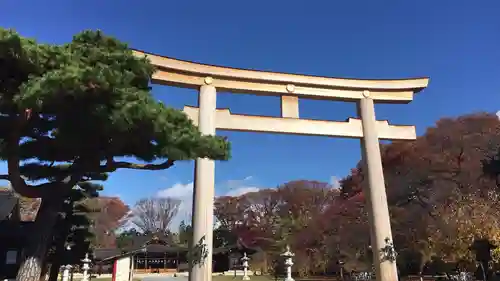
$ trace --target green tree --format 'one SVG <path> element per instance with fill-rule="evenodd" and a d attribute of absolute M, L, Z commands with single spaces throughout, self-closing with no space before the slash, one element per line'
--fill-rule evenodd
<path fill-rule="evenodd" d="M 146 58 L 135 57 L 127 45 L 98 31 L 85 31 L 75 36 L 70 43 L 59 45 L 38 43 L 32 39 L 23 38 L 12 30 L 0 29 L 0 150 L 0 154 L 7 163 L 9 174 L 1 175 L 0 179 L 9 180 L 14 190 L 21 195 L 30 198 L 43 198 L 34 226 L 36 230 L 30 237 L 25 250 L 26 256 L 17 275 L 17 281 L 38 281 L 52 236 L 57 217 L 70 190 L 80 182 L 105 179 L 106 175 L 119 169 L 160 170 L 169 169 L 177 160 L 187 160 L 203 157 L 219 160 L 229 159 L 229 144 L 224 138 L 209 136 L 203 136 L 184 113 L 160 103 L 151 95 L 150 80 L 155 69 Z"/>
<path fill-rule="evenodd" d="M 134 237 L 141 235 L 141 234 L 136 231 L 136 229 L 132 228 L 133 229 L 126 230 L 121 232 L 116 238 L 116 247 L 121 250 L 125 251 L 134 245 L 133 244 Z"/>
<path fill-rule="evenodd" d="M 52 246 L 49 250 L 48 264 L 50 262 L 50 268 L 49 281 L 56 281 L 58 276 L 60 266 L 64 264 L 81 264 L 80 260 L 88 253 L 93 242 L 94 235 L 91 228 L 91 214 L 100 210 L 91 209 L 87 204 L 90 198 L 94 198 L 98 196 L 98 191 L 102 190 L 102 186 L 87 182 L 78 187 L 72 189 L 64 202 L 63 208 L 56 223 L 56 230 L 53 234 L 53 239 Z M 71 250 L 67 250 L 68 246 Z"/>
<path fill-rule="evenodd" d="M 226 228 L 222 227 L 219 227 L 214 230 L 213 237 L 213 246 L 214 248 L 218 248 L 230 246 L 234 246 L 238 242 L 238 238 L 236 234 L 230 230 Z"/>
<path fill-rule="evenodd" d="M 179 228 L 178 238 L 180 246 L 181 245 L 189 245 L 192 235 L 192 226 L 185 223 L 184 219 L 183 221 L 181 221 Z"/>

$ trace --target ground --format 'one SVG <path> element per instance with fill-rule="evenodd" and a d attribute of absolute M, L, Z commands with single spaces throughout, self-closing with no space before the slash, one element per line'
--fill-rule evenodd
<path fill-rule="evenodd" d="M 189 279 L 186 277 L 162 277 L 158 276 L 158 277 L 154 276 L 156 277 L 145 277 L 140 281 L 186 281 Z M 236 276 L 238 277 L 230 276 L 213 276 L 212 279 L 214 281 L 231 281 L 242 280 L 242 276 Z M 251 281 L 270 281 L 274 280 L 274 279 L 267 276 L 251 276 Z M 103 280 L 106 281 L 111 281 L 109 280 Z M 98 280 L 101 281 L 101 279 Z"/>
<path fill-rule="evenodd" d="M 215 276 L 211 279 L 214 281 L 230 281 L 241 280 L 242 278 L 242 276 L 236 276 L 238 277 L 230 276 Z M 250 276 L 250 280 L 253 281 L 267 281 L 274 280 L 273 278 L 266 276 Z"/>
<path fill-rule="evenodd" d="M 186 281 L 189 279 L 186 277 L 177 277 L 155 276 L 151 276 L 149 277 L 145 277 L 141 279 L 137 278 L 134 278 L 134 281 Z M 242 276 L 236 276 L 238 277 L 230 276 L 213 276 L 212 281 L 237 281 L 242 280 Z M 250 276 L 251 281 L 275 281 L 274 277 L 268 276 Z M 94 279 L 94 281 L 111 281 L 111 278 L 97 278 L 99 279 Z M 317 281 L 314 279 L 304 279 L 304 281 Z M 327 279 L 323 278 L 317 280 L 323 280 L 321 281 L 327 280 L 335 280 L 333 279 Z M 301 281 L 299 278 L 295 278 L 296 281 Z M 284 278 L 279 278 L 278 281 L 280 281 Z M 75 279 L 74 281 L 80 281 Z"/>

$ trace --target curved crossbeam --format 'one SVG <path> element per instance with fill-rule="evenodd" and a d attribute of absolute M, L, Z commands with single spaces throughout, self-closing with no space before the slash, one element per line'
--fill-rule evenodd
<path fill-rule="evenodd" d="M 215 127 L 222 130 L 252 132 L 286 134 L 337 137 L 356 138 L 363 138 L 363 133 L 361 119 L 349 118 L 346 122 L 319 120 L 257 116 L 232 114 L 229 109 L 217 109 L 215 119 Z M 385 120 L 376 123 L 379 138 L 385 140 L 414 140 L 416 137 L 415 126 L 391 125 Z M 195 107 L 185 106 L 183 111 L 188 115 L 195 125 L 198 125 L 199 115 L 199 109 Z"/>
<path fill-rule="evenodd" d="M 180 60 L 163 56 L 152 54 L 137 50 L 132 50 L 137 57 L 146 57 L 158 68 L 153 77 L 153 83 L 197 89 L 203 84 L 212 84 L 218 89 L 229 92 L 238 93 L 250 93 L 264 95 L 283 95 L 296 96 L 313 99 L 355 101 L 363 98 L 363 91 L 368 90 L 372 99 L 377 102 L 394 103 L 409 103 L 413 98 L 413 94 L 427 87 L 429 78 L 420 78 L 389 80 L 375 80 L 336 78 L 252 70 L 242 69 L 210 65 Z"/>

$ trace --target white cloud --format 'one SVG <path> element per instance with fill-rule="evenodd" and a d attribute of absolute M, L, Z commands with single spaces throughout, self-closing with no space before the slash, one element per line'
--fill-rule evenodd
<path fill-rule="evenodd" d="M 182 220 L 183 220 L 189 223 L 191 220 L 193 193 L 193 182 L 185 184 L 177 183 L 170 187 L 159 191 L 155 196 L 162 197 L 168 197 L 175 198 L 181 201 L 181 202 L 177 216 L 172 220 L 171 227 L 173 231 L 177 231 L 177 228 Z M 239 196 L 251 192 L 259 191 L 259 187 L 248 185 L 248 182 L 254 177 L 248 176 L 241 180 L 230 180 L 216 185 L 216 196 Z M 227 189 L 227 191 L 221 193 L 217 192 L 220 189 L 217 187 L 222 187 L 222 189 Z"/>
<path fill-rule="evenodd" d="M 193 190 L 193 182 L 186 184 L 177 183 L 172 186 L 172 187 L 159 191 L 157 194 L 158 197 L 169 197 L 182 198 L 188 196 L 192 196 Z"/>
<path fill-rule="evenodd" d="M 336 176 L 331 176 L 330 180 L 330 184 L 332 187 L 332 188 L 336 189 L 340 189 L 340 187 L 341 187 L 339 178 Z"/>
<path fill-rule="evenodd" d="M 185 184 L 179 183 L 174 184 L 173 186 L 159 191 L 155 196 L 162 197 L 168 197 L 177 199 L 181 202 L 179 208 L 178 213 L 172 221 L 170 227 L 175 231 L 177 231 L 177 228 L 182 220 L 189 222 L 191 219 L 192 206 L 193 190 L 193 182 Z"/>
<path fill-rule="evenodd" d="M 500 119 L 500 110 L 496 112 L 497 117 Z"/>

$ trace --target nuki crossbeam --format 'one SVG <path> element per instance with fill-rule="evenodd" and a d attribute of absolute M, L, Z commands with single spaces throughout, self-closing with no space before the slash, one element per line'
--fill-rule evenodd
<path fill-rule="evenodd" d="M 333 137 L 362 138 L 363 134 L 361 119 L 351 118 L 344 122 L 304 119 L 258 116 L 231 114 L 230 109 L 217 109 L 215 117 L 216 129 L 235 131 L 271 133 Z M 399 126 L 389 125 L 388 121 L 377 121 L 376 125 L 379 139 L 390 140 L 414 140 L 416 137 L 415 126 Z M 185 106 L 183 111 L 191 118 L 196 126 L 198 124 L 199 114 L 199 109 L 195 107 Z"/>

